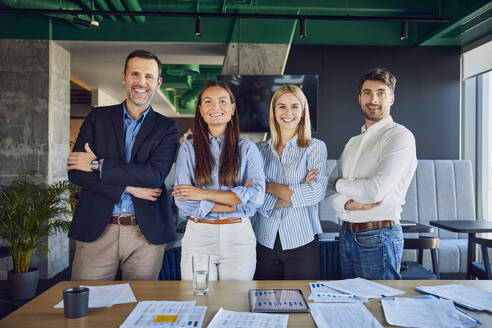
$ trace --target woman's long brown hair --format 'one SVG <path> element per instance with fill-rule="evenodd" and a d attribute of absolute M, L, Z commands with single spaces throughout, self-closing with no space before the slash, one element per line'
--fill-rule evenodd
<path fill-rule="evenodd" d="M 209 144 L 208 132 L 208 126 L 202 117 L 199 108 L 201 106 L 202 96 L 207 89 L 213 87 L 220 87 L 227 91 L 230 97 L 231 104 L 235 104 L 235 99 L 232 92 L 225 82 L 219 81 L 211 81 L 202 89 L 198 97 L 194 121 L 193 144 L 195 155 L 195 164 L 194 173 L 195 181 L 199 187 L 211 184 L 211 175 L 214 164 Z M 236 108 L 230 120 L 227 124 L 220 160 L 219 169 L 219 184 L 227 186 L 235 186 L 239 184 L 239 174 L 241 159 L 239 148 L 239 122 Z"/>

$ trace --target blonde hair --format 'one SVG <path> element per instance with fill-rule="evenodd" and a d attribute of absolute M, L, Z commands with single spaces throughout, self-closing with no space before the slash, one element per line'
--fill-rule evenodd
<path fill-rule="evenodd" d="M 289 93 L 293 94 L 299 101 L 303 110 L 302 116 L 297 128 L 297 133 L 298 137 L 297 142 L 298 146 L 303 148 L 308 146 L 311 138 L 311 127 L 308 103 L 306 97 L 301 89 L 295 85 L 283 85 L 274 94 L 270 103 L 269 122 L 272 141 L 274 147 L 276 148 L 280 142 L 280 128 L 275 117 L 275 107 L 278 100 L 282 95 Z"/>

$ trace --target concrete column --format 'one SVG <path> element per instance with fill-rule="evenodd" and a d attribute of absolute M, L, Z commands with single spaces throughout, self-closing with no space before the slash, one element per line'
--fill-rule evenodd
<path fill-rule="evenodd" d="M 3 77 L 0 81 L 0 139 L 0 185 L 6 185 L 19 178 L 26 178 L 34 182 L 53 183 L 67 179 L 65 165 L 69 150 L 70 80 L 70 54 L 53 41 L 2 39 L 0 43 L 0 73 Z M 46 242 L 50 251 L 47 258 L 33 256 L 32 265 L 40 268 L 42 278 L 52 277 L 68 266 L 68 237 L 64 233 L 47 238 Z M 12 268 L 11 258 L 0 259 L 0 278 L 5 279 L 7 271 Z"/>
<path fill-rule="evenodd" d="M 94 107 L 104 106 L 108 106 L 120 103 L 123 101 L 119 100 L 118 100 L 112 97 L 102 90 L 100 89 L 93 89 L 91 92 L 92 97 L 91 102 L 91 106 Z"/>
<path fill-rule="evenodd" d="M 237 74 L 260 75 L 274 75 L 283 74 L 290 49 L 290 44 L 269 44 L 247 43 L 235 43 L 229 43 L 223 66 L 222 74 Z"/>
<path fill-rule="evenodd" d="M 279 75 L 283 74 L 290 48 L 296 29 L 297 21 L 287 20 L 277 21 L 274 28 L 267 33 L 263 33 L 259 43 L 257 36 L 252 37 L 250 31 L 261 31 L 272 27 L 267 22 L 262 20 L 242 19 L 236 19 L 234 25 L 223 65 L 222 74 L 266 75 Z"/>

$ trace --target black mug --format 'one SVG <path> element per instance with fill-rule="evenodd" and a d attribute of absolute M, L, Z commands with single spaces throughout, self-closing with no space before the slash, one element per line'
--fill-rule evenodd
<path fill-rule="evenodd" d="M 87 287 L 76 287 L 67 289 L 63 290 L 64 310 L 64 314 L 66 318 L 77 318 L 81 317 L 86 316 L 88 312 L 89 290 Z"/>

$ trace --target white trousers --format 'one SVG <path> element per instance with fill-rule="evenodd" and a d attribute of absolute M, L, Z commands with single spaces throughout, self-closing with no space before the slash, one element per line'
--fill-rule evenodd
<path fill-rule="evenodd" d="M 209 275 L 209 280 L 213 281 L 218 280 L 252 280 L 255 272 L 256 264 L 256 239 L 249 218 L 243 218 L 242 223 L 224 224 L 218 224 L 196 223 L 192 221 L 187 222 L 186 230 L 182 242 L 182 247 L 181 270 L 182 280 L 192 280 L 192 254 L 205 254 L 210 256 Z"/>

